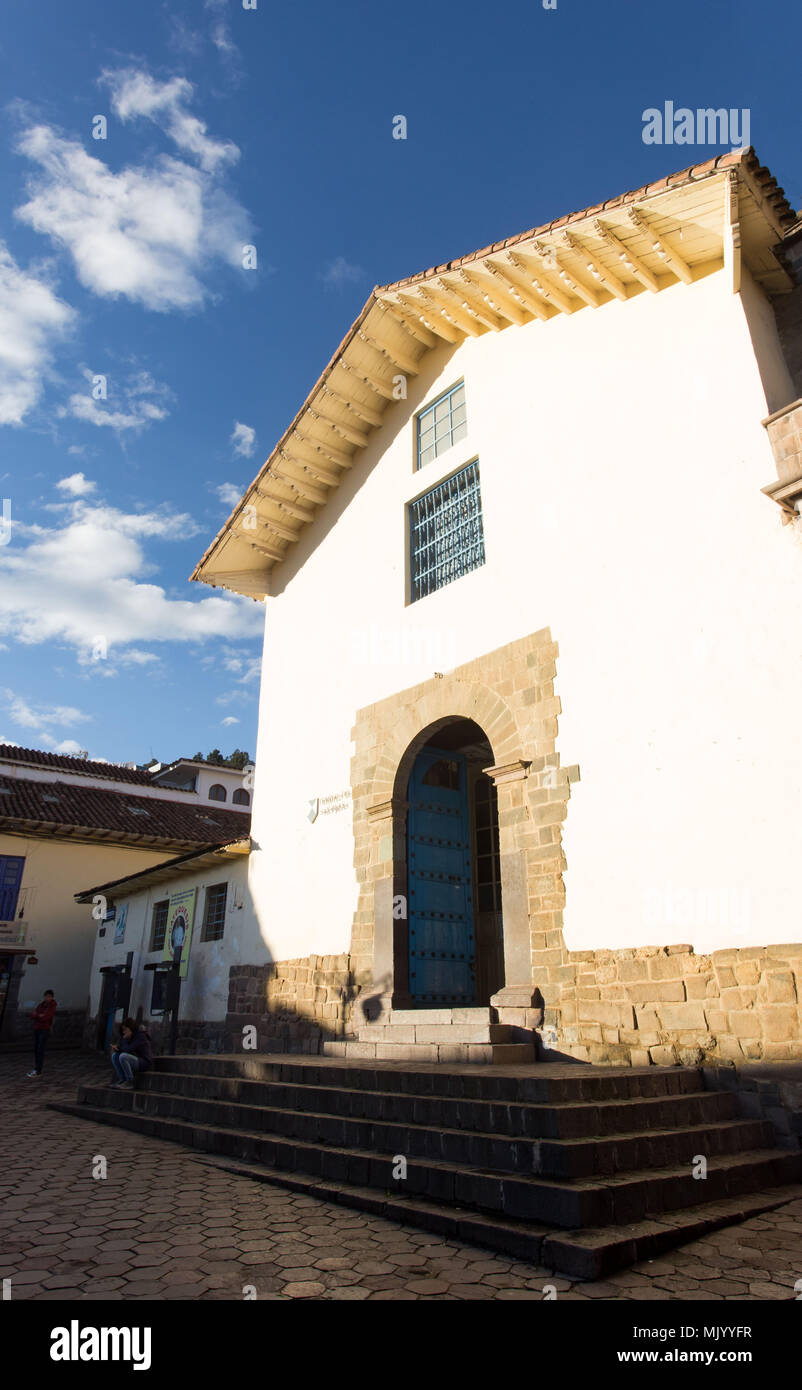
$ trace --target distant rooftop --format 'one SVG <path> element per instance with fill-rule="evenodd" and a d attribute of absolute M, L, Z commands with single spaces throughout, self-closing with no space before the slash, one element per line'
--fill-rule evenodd
<path fill-rule="evenodd" d="M 86 758 L 19 747 L 7 744 L 0 744 L 0 762 L 12 762 L 24 765 L 40 767 L 131 784 L 152 785 L 151 773 L 134 765 L 120 764 L 91 760 Z"/>

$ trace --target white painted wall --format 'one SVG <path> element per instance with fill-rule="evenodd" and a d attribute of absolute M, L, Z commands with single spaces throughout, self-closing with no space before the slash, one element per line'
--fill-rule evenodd
<path fill-rule="evenodd" d="M 556 688 L 562 702 L 558 747 L 563 763 L 581 765 L 565 824 L 567 942 L 573 949 L 691 941 L 698 950 L 802 938 L 795 870 L 802 856 L 802 743 L 797 735 L 802 698 L 802 539 L 759 490 L 777 474 L 761 419 L 794 396 L 763 295 L 746 274 L 743 297 L 730 293 L 722 273 L 698 281 L 486 336 L 429 354 L 406 402 L 388 407 L 385 423 L 323 513 L 275 573 L 267 610 L 250 877 L 261 938 L 275 959 L 348 950 L 356 892 L 349 813 L 306 820 L 306 799 L 349 787 L 350 734 L 357 709 L 545 626 L 560 644 Z M 487 558 L 485 567 L 413 605 L 406 604 L 405 504 L 477 455 L 480 461 Z M 469 437 L 419 473 L 413 472 L 415 410 L 465 376 Z"/>
<path fill-rule="evenodd" d="M 232 857 L 212 868 L 189 870 L 170 879 L 114 899 L 118 912 L 127 901 L 128 909 L 124 941 L 114 944 L 114 922 L 107 923 L 103 938 L 96 932 L 90 983 L 90 1017 L 96 1017 L 102 992 L 101 967 L 125 963 L 128 952 L 135 952 L 132 970 L 133 979 L 130 1013 L 135 1016 L 140 1004 L 145 1018 L 150 1018 L 153 973 L 144 971 L 143 965 L 161 960 L 162 951 L 149 952 L 154 904 L 176 893 L 197 887 L 198 891 L 187 976 L 182 982 L 179 1017 L 191 1020 L 215 1021 L 224 1019 L 227 1011 L 229 971 L 231 964 L 251 960 L 248 949 L 255 932 L 247 891 L 247 864 L 244 856 Z M 202 942 L 201 937 L 206 887 L 223 882 L 229 884 L 224 936 L 220 941 Z"/>

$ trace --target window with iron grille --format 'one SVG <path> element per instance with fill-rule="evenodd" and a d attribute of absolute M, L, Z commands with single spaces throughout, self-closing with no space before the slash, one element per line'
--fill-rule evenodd
<path fill-rule="evenodd" d="M 227 883 L 210 886 L 206 889 L 205 905 L 201 941 L 207 941 L 219 940 L 223 937 L 227 894 Z"/>
<path fill-rule="evenodd" d="M 150 948 L 151 952 L 163 950 L 164 945 L 168 915 L 169 901 L 164 900 L 154 904 L 152 918 Z"/>
<path fill-rule="evenodd" d="M 478 461 L 472 463 L 409 505 L 411 570 L 411 602 L 424 597 L 485 563 L 485 555 Z"/>
<path fill-rule="evenodd" d="M 417 467 L 420 468 L 441 454 L 466 435 L 467 431 L 465 384 L 461 382 L 420 413 L 417 418 Z"/>

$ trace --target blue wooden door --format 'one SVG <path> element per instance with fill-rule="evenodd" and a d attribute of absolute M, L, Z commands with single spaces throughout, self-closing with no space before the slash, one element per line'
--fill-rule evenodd
<path fill-rule="evenodd" d="M 409 782 L 408 865 L 410 994 L 417 1003 L 468 1005 L 476 1000 L 476 959 L 466 759 L 463 755 L 425 747 L 417 757 Z"/>
<path fill-rule="evenodd" d="M 0 921 L 14 921 L 23 873 L 24 863 L 24 857 L 12 856 L 0 856 Z"/>

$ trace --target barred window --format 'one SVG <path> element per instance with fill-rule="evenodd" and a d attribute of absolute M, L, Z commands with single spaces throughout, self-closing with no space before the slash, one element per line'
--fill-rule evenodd
<path fill-rule="evenodd" d="M 201 941 L 207 941 L 219 940 L 223 937 L 226 907 L 227 891 L 227 883 L 207 887 L 206 891 L 203 923 Z"/>
<path fill-rule="evenodd" d="M 417 419 L 417 467 L 420 468 L 441 454 L 466 435 L 467 431 L 465 384 L 461 382 L 420 413 Z"/>
<path fill-rule="evenodd" d="M 149 949 L 151 952 L 163 950 L 166 932 L 169 903 L 167 899 L 154 904 L 153 908 L 150 945 Z"/>
<path fill-rule="evenodd" d="M 478 462 L 474 462 L 410 504 L 411 598 L 413 602 L 433 592 L 485 563 L 485 555 Z"/>

